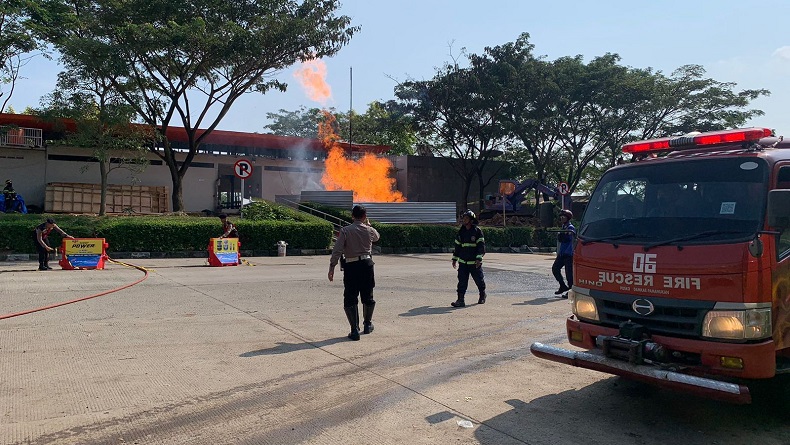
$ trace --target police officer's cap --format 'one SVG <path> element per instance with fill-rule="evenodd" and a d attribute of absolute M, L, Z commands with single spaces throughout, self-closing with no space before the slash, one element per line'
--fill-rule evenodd
<path fill-rule="evenodd" d="M 564 216 L 568 218 L 568 220 L 571 220 L 573 217 L 573 215 L 571 211 L 567 209 L 562 209 L 559 214 L 560 216 Z"/>

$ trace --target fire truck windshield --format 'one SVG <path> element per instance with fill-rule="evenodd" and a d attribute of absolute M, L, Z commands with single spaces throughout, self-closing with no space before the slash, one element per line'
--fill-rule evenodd
<path fill-rule="evenodd" d="M 611 170 L 603 176 L 590 199 L 579 233 L 581 239 L 601 239 L 603 243 L 617 238 L 617 243 L 660 245 L 682 239 L 685 245 L 743 241 L 752 237 L 762 226 L 766 196 L 767 166 L 761 159 L 752 157 L 720 159 L 688 159 L 659 162 L 637 163 Z M 707 236 L 695 236 L 704 231 Z M 627 232 L 629 237 L 617 237 Z"/>

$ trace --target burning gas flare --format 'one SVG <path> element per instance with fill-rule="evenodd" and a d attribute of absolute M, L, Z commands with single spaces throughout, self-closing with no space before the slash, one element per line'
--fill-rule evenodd
<path fill-rule="evenodd" d="M 304 89 L 308 97 L 312 100 L 317 102 L 324 103 L 331 98 L 331 89 L 325 80 L 327 71 L 325 63 L 319 59 L 314 59 L 303 62 L 302 65 L 294 74 Z"/>
<path fill-rule="evenodd" d="M 348 159 L 338 142 L 339 138 L 334 129 L 335 120 L 333 115 L 324 111 L 325 120 L 319 126 L 319 137 L 329 149 L 329 154 L 325 164 L 325 171 L 321 181 L 327 191 L 342 190 L 352 190 L 354 202 L 404 202 L 405 198 L 399 191 L 395 190 L 395 179 L 389 176 L 393 168 L 391 161 L 368 153 L 358 160 Z"/>

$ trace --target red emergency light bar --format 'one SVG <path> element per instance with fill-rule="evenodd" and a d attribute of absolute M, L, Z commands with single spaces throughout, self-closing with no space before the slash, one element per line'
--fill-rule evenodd
<path fill-rule="evenodd" d="M 701 133 L 694 135 L 663 138 L 635 142 L 623 145 L 622 149 L 623 153 L 636 154 L 654 152 L 663 152 L 670 151 L 677 148 L 692 148 L 710 145 L 755 141 L 772 135 L 772 131 L 767 128 L 749 128 L 747 129 L 738 129 L 717 131 Z"/>

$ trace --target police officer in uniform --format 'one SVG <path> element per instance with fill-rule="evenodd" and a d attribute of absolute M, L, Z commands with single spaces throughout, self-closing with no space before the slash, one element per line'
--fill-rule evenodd
<path fill-rule="evenodd" d="M 34 242 L 38 255 L 39 266 L 38 270 L 42 271 L 51 270 L 52 268 L 48 266 L 49 256 L 49 252 L 55 250 L 46 242 L 51 231 L 56 230 L 65 238 L 73 239 L 75 238 L 69 235 L 58 226 L 53 219 L 49 218 L 45 222 L 35 227 L 33 234 Z"/>
<path fill-rule="evenodd" d="M 468 210 L 461 214 L 463 224 L 456 235 L 455 244 L 452 260 L 453 269 L 458 269 L 457 301 L 450 303 L 454 307 L 465 307 L 465 294 L 468 287 L 468 280 L 471 275 L 479 291 L 479 297 L 478 304 L 484 304 L 487 296 L 482 265 L 482 259 L 485 254 L 485 242 L 482 230 L 477 226 L 478 222 L 473 211 Z"/>
<path fill-rule="evenodd" d="M 355 205 L 352 210 L 353 223 L 340 229 L 331 255 L 328 276 L 329 282 L 333 281 L 335 267 L 344 255 L 345 266 L 341 268 L 344 272 L 343 280 L 344 288 L 344 309 L 351 328 L 348 338 L 355 341 L 360 339 L 359 325 L 358 294 L 361 298 L 363 307 L 363 334 L 370 334 L 373 330 L 372 316 L 375 306 L 375 302 L 372 295 L 375 284 L 374 277 L 374 264 L 372 258 L 372 243 L 378 241 L 380 236 L 377 230 L 370 226 L 368 221 L 365 206 Z"/>

